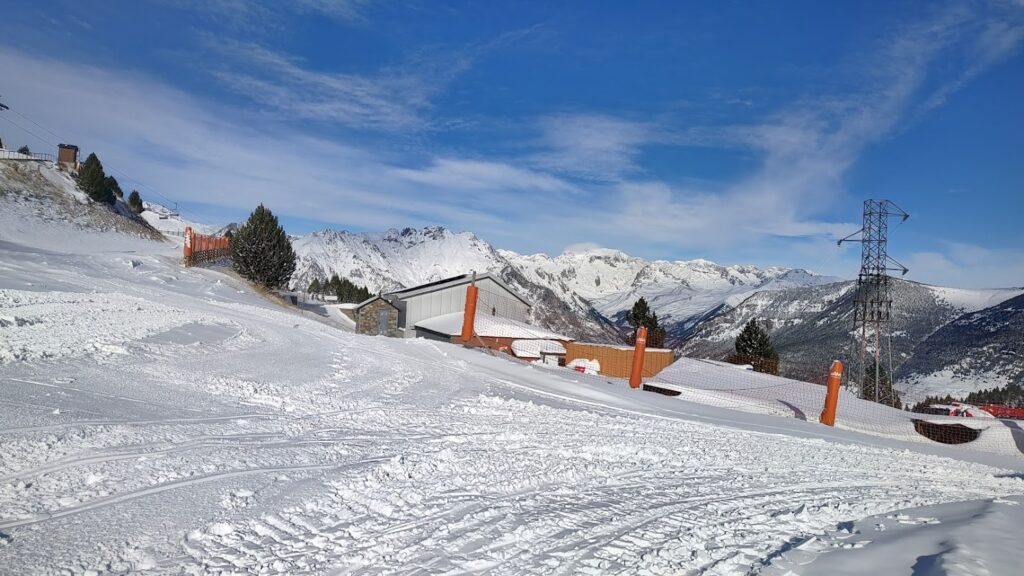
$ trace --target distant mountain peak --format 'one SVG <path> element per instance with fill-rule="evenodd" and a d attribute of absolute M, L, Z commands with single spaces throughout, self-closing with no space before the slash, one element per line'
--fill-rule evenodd
<path fill-rule="evenodd" d="M 571 246 L 554 258 L 546 254 L 523 255 L 507 250 L 497 250 L 471 232 L 454 232 L 441 226 L 427 226 L 420 228 L 393 228 L 382 233 L 318 232 L 299 239 L 294 243 L 299 259 L 292 285 L 305 286 L 313 279 L 336 274 L 350 278 L 373 292 L 428 282 L 476 270 L 497 270 L 507 282 L 540 302 L 537 315 L 544 318 L 551 328 L 582 330 L 577 335 L 617 340 L 615 323 L 621 322 L 621 313 L 643 296 L 667 323 L 685 326 L 712 310 L 719 309 L 738 295 L 761 289 L 787 288 L 796 285 L 823 283 L 821 278 L 805 272 L 788 277 L 789 268 L 760 269 L 752 266 L 724 266 L 703 258 L 687 261 L 648 260 L 592 243 Z"/>

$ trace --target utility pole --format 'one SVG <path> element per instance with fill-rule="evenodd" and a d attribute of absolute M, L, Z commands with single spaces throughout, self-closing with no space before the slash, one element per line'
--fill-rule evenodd
<path fill-rule="evenodd" d="M 874 358 L 873 397 L 874 401 L 890 405 L 894 404 L 895 397 L 880 398 L 880 386 L 882 361 L 883 329 L 888 338 L 889 350 L 888 374 L 891 389 L 892 372 L 891 357 L 891 334 L 887 333 L 891 322 L 892 302 L 889 271 L 900 271 L 904 276 L 909 270 L 887 254 L 887 235 L 889 218 L 898 217 L 904 222 L 910 216 L 890 200 L 878 199 L 864 200 L 862 229 L 838 241 L 839 246 L 844 242 L 858 242 L 862 243 L 861 267 L 858 276 L 856 296 L 854 302 L 854 340 L 857 346 L 858 363 L 851 375 L 858 378 L 861 398 L 869 396 L 866 386 L 868 371 L 868 347 L 872 344 Z"/>

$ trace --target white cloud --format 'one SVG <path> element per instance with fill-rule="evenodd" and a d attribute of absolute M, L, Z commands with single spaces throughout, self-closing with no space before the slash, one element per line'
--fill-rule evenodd
<path fill-rule="evenodd" d="M 620 180 L 614 187 L 613 199 L 569 222 L 559 219 L 558 229 L 585 237 L 602 237 L 599 231 L 615 236 L 620 247 L 657 243 L 683 250 L 756 252 L 760 244 L 779 249 L 779 237 L 803 244 L 810 240 L 834 247 L 832 240 L 860 228 L 857 224 L 822 219 L 848 192 L 845 179 L 866 148 L 892 135 L 913 118 L 924 101 L 938 104 L 968 81 L 1019 49 L 1023 38 L 1016 30 L 1021 24 L 1021 14 L 994 10 L 974 11 L 955 5 L 938 10 L 930 17 L 889 31 L 860 61 L 852 76 L 858 90 L 833 95 L 813 94 L 755 124 L 746 126 L 659 128 L 658 132 L 639 124 L 588 118 L 553 125 L 568 135 L 563 150 L 565 160 L 554 164 L 586 166 L 588 155 L 612 167 L 613 176 L 636 169 L 638 147 L 655 142 L 687 146 L 746 147 L 761 157 L 757 169 L 712 189 L 652 180 Z M 595 151 L 571 143 L 598 140 Z M 968 53 L 953 63 L 949 55 Z M 858 195 L 878 192 L 851 191 Z M 822 262 L 831 268 L 835 262 Z"/>
<path fill-rule="evenodd" d="M 286 117 L 336 123 L 359 128 L 394 130 L 420 129 L 427 123 L 421 113 L 429 107 L 431 98 L 440 93 L 450 80 L 469 65 L 457 57 L 444 75 L 425 75 L 426 67 L 411 71 L 400 69 L 384 69 L 373 75 L 346 74 L 311 70 L 295 59 L 253 43 L 217 40 L 209 42 L 210 47 L 221 56 L 212 72 L 225 86 L 250 100 L 254 106 L 275 111 Z"/>
<path fill-rule="evenodd" d="M 85 148 L 98 151 L 107 164 L 139 176 L 177 200 L 208 204 L 242 217 L 259 201 L 286 215 L 334 223 L 340 227 L 375 229 L 428 223 L 470 229 L 502 246 L 523 250 L 547 250 L 589 239 L 642 255 L 689 254 L 805 266 L 836 274 L 855 260 L 849 250 L 835 249 L 832 240 L 860 226 L 822 218 L 849 192 L 845 179 L 866 148 L 892 135 L 918 115 L 941 104 L 963 85 L 1020 48 L 1020 17 L 990 12 L 979 15 L 955 6 L 937 10 L 933 16 L 889 32 L 860 62 L 860 73 L 835 72 L 856 91 L 811 95 L 750 125 L 697 126 L 638 118 L 637 114 L 548 114 L 535 121 L 542 136 L 521 153 L 521 163 L 476 155 L 469 158 L 443 150 L 399 154 L 351 140 L 309 136 L 297 123 L 259 122 L 261 112 L 230 109 L 202 101 L 149 76 L 60 62 L 0 48 L 0 76 L 19 80 L 4 88 L 5 100 Z M 302 119 L 398 134 L 429 133 L 436 97 L 484 52 L 530 33 L 529 29 L 461 50 L 419 52 L 400 64 L 357 74 L 313 69 L 310 64 L 256 44 L 219 39 L 208 41 L 225 60 L 215 71 L 219 78 L 279 118 Z M 757 161 L 750 171 L 710 185 L 690 178 L 655 180 L 645 171 L 644 152 L 651 146 L 742 148 Z M 1013 278 L 988 265 L 972 268 L 979 276 L 958 275 L 955 271 L 973 261 L 948 248 L 917 254 L 907 262 L 919 279 L 945 278 L 954 283 L 1004 284 Z M 1010 251 L 1000 256 L 1018 262 L 1020 254 Z"/>
<path fill-rule="evenodd" d="M 1024 250 L 1005 248 L 989 248 L 963 243 L 944 243 L 939 246 L 945 250 L 912 253 L 905 263 L 910 270 L 907 278 L 931 284 L 972 288 L 1024 287 Z"/>
<path fill-rule="evenodd" d="M 563 114 L 542 118 L 539 123 L 542 135 L 539 144 L 544 150 L 530 157 L 532 163 L 542 168 L 588 179 L 603 180 L 616 180 L 628 173 L 637 171 L 636 159 L 643 145 L 652 143 L 658 139 L 653 125 L 610 116 L 594 114 Z"/>
<path fill-rule="evenodd" d="M 282 2 L 277 0 L 154 0 L 158 3 L 195 13 L 239 31 L 250 33 L 267 33 L 281 29 L 283 18 L 293 14 L 309 14 L 326 16 L 340 22 L 349 23 L 362 21 L 371 2 L 367 0 L 291 0 Z"/>
<path fill-rule="evenodd" d="M 540 193 L 576 193 L 576 187 L 563 180 L 548 174 L 515 167 L 501 162 L 445 158 L 436 158 L 429 167 L 418 169 L 400 168 L 393 171 L 400 177 L 415 183 L 428 184 L 442 190 L 482 193 L 497 192 L 502 193 L 517 192 Z"/>
<path fill-rule="evenodd" d="M 80 145 L 85 153 L 95 150 L 108 168 L 139 178 L 148 186 L 139 188 L 145 199 L 160 201 L 153 192 L 190 204 L 206 204 L 240 219 L 261 201 L 279 214 L 333 223 L 340 227 L 379 229 L 397 225 L 443 224 L 468 228 L 507 226 L 532 208 L 527 203 L 495 202 L 505 194 L 527 194 L 548 199 L 573 188 L 553 177 L 494 162 L 448 158 L 436 160 L 421 169 L 407 167 L 414 162 L 350 143 L 309 136 L 298 131 L 257 122 L 239 112 L 202 101 L 147 76 L 46 59 L 0 47 L 0 76 L 20 79 L 4 91 L 5 104 L 61 134 L 53 138 L 25 121 L 20 124 L 42 135 L 48 142 L 32 141 L 28 133 L 11 134 L 7 124 L 3 135 L 6 142 L 25 140 L 41 151 L 59 139 Z M 477 191 L 494 195 L 490 202 L 469 202 Z M 114 172 L 126 190 L 139 185 Z"/>

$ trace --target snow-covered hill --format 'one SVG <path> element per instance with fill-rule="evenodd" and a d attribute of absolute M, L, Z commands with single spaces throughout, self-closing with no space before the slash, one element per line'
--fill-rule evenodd
<path fill-rule="evenodd" d="M 823 285 L 755 293 L 732 308 L 702 324 L 682 346 L 683 353 L 720 360 L 732 351 L 735 337 L 747 322 L 754 318 L 766 323 L 777 351 L 782 359 L 781 369 L 784 376 L 819 381 L 834 358 L 849 358 L 851 344 L 852 314 L 856 283 L 849 281 Z M 953 321 L 965 314 L 1024 293 L 1022 289 L 986 290 L 951 289 L 895 279 L 892 285 L 894 304 L 892 347 L 894 364 L 897 368 L 918 354 L 918 347 L 940 329 L 945 334 L 964 334 L 961 324 Z M 975 355 L 984 345 L 979 339 L 966 336 L 957 339 L 959 348 L 942 352 L 948 362 L 954 363 L 969 355 Z M 975 389 L 984 385 L 977 374 L 961 371 L 959 386 Z M 1010 356 L 996 355 L 991 362 L 995 364 L 1010 364 L 1020 361 Z M 902 371 L 897 371 L 897 384 L 906 394 L 911 388 L 902 381 Z"/>
<path fill-rule="evenodd" d="M 26 238 L 31 237 L 38 248 L 45 248 L 55 242 L 39 226 L 39 222 L 61 224 L 50 233 L 61 234 L 70 228 L 62 224 L 72 224 L 74 228 L 99 232 L 118 232 L 140 237 L 156 239 L 161 238 L 146 221 L 129 210 L 123 199 L 117 198 L 113 206 L 92 202 L 79 187 L 73 176 L 50 161 L 31 161 L 0 159 L 0 226 L 7 229 L 8 234 Z"/>
<path fill-rule="evenodd" d="M 874 558 L 877 573 L 910 573 L 926 554 L 955 561 L 980 555 L 992 574 L 1024 562 L 1014 537 L 1022 531 L 1020 513 L 1003 522 L 993 511 L 1014 506 L 1022 489 L 1020 456 L 902 440 L 630 389 L 623 381 L 586 376 L 566 369 L 530 365 L 446 343 L 355 335 L 270 301 L 230 274 L 198 267 L 182 268 L 176 246 L 32 217 L 36 237 L 56 239 L 45 252 L 4 226 L 0 232 L 0 574 L 169 574 L 492 573 L 509 574 L 598 573 L 704 574 L 803 573 L 809 564 L 826 573 L 837 564 L 828 550 L 844 550 L 843 567 Z M 917 545 L 909 551 L 871 544 L 882 525 Z M 871 533 L 852 532 L 853 522 L 873 515 Z M 958 503 L 966 507 L 945 512 L 913 508 Z"/>
<path fill-rule="evenodd" d="M 640 297 L 645 297 L 676 340 L 682 338 L 701 319 L 757 290 L 775 290 L 835 281 L 806 271 L 772 267 L 765 270 L 749 266 L 723 266 L 704 260 L 682 261 L 649 261 L 609 249 L 572 250 L 554 257 L 543 254 L 523 255 L 507 250 L 498 250 L 469 232 L 456 233 L 437 226 L 420 229 L 391 230 L 382 234 L 362 234 L 328 230 L 293 239 L 299 261 L 292 286 L 305 286 L 314 279 L 339 274 L 376 291 L 410 286 L 476 270 L 498 270 L 504 280 L 534 299 L 535 320 L 582 338 L 618 340 L 623 313 Z"/>
<path fill-rule="evenodd" d="M 919 400 L 926 396 L 950 394 L 960 398 L 979 389 L 1003 387 L 1010 384 L 1024 385 L 1024 293 L 982 310 L 969 311 L 936 331 L 915 347 L 912 355 L 897 374 L 903 389 L 911 400 Z"/>

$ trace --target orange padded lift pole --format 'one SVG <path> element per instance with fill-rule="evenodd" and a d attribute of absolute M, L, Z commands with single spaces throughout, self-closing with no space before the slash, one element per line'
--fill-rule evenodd
<path fill-rule="evenodd" d="M 635 389 L 640 387 L 644 361 L 647 335 L 647 328 L 641 326 L 637 332 L 631 372 L 629 383 L 630 387 Z"/>
<path fill-rule="evenodd" d="M 193 251 L 192 242 L 192 231 L 191 227 L 186 227 L 185 230 L 184 253 L 184 257 L 189 260 L 192 256 Z"/>
<path fill-rule="evenodd" d="M 475 284 L 475 271 L 470 284 L 467 288 L 465 309 L 461 337 L 461 341 L 464 345 L 471 340 L 474 332 L 474 324 L 478 293 L 478 289 Z"/>
<path fill-rule="evenodd" d="M 820 423 L 830 426 L 834 426 L 835 422 L 839 390 L 841 383 L 844 369 L 841 361 L 835 360 L 830 369 L 827 387 L 827 391 L 824 408 L 820 416 Z"/>

